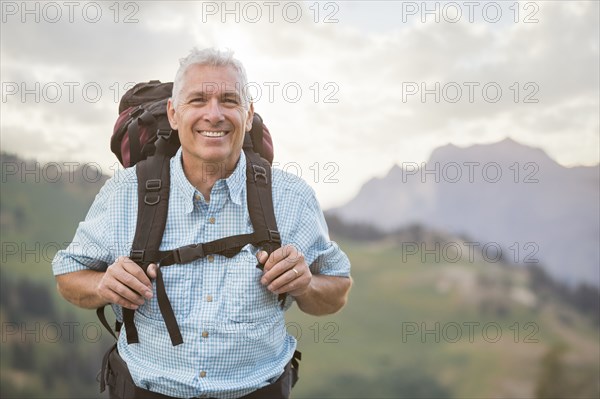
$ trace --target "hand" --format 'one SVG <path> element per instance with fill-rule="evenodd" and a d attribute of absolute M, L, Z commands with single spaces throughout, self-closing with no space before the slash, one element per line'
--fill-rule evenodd
<path fill-rule="evenodd" d="M 97 287 L 97 291 L 100 296 L 109 302 L 134 310 L 144 303 L 145 299 L 150 299 L 152 296 L 152 285 L 150 279 L 138 265 L 127 257 L 119 257 L 113 264 L 108 267 Z M 156 277 L 155 264 L 153 270 Z M 150 275 L 150 266 L 148 275 Z"/>
<path fill-rule="evenodd" d="M 301 252 L 293 245 L 286 245 L 271 253 L 267 260 L 266 251 L 258 251 L 257 258 L 259 262 L 264 263 L 263 275 L 260 282 L 272 292 L 276 294 L 287 293 L 293 296 L 299 296 L 307 292 L 312 279 L 312 274 Z"/>

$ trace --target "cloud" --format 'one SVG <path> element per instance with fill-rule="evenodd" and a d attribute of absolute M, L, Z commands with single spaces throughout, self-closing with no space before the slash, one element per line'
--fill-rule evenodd
<path fill-rule="evenodd" d="M 504 4 L 504 18 L 497 23 L 486 22 L 479 16 L 473 24 L 464 17 L 457 23 L 427 21 L 422 24 L 418 16 L 402 23 L 402 3 L 336 2 L 337 10 L 320 8 L 319 23 L 314 23 L 315 11 L 302 2 L 302 18 L 293 24 L 282 12 L 287 3 L 281 1 L 269 20 L 266 6 L 260 1 L 261 19 L 253 24 L 249 7 L 236 24 L 234 14 L 211 13 L 200 3 L 139 2 L 137 10 L 121 8 L 117 24 L 109 3 L 101 3 L 102 19 L 93 25 L 75 14 L 75 21 L 24 23 L 11 16 L 2 26 L 2 67 L 3 97 L 7 83 L 39 84 L 77 82 L 74 102 L 31 101 L 32 96 L 9 95 L 2 103 L 2 147 L 30 157 L 67 160 L 85 157 L 108 165 L 114 161 L 107 145 L 116 115 L 116 101 L 130 82 L 154 79 L 171 80 L 181 58 L 194 46 L 232 47 L 245 64 L 250 80 L 262 93 L 256 105 L 274 134 L 277 160 L 301 163 L 305 177 L 314 175 L 310 166 L 332 162 L 339 166 L 340 184 L 326 184 L 313 178 L 312 183 L 326 207 L 344 203 L 368 178 L 385 173 L 394 163 L 406 160 L 423 162 L 434 148 L 450 141 L 462 145 L 500 140 L 506 136 L 543 148 L 558 161 L 567 164 L 598 162 L 599 102 L 598 2 L 536 2 L 538 23 L 521 23 L 526 11 L 522 2 L 519 24 Z M 93 103 L 80 90 L 93 83 L 102 88 L 102 97 Z M 439 103 L 431 93 L 421 99 L 422 88 L 433 90 L 439 85 Z M 326 24 L 321 21 L 334 10 L 338 22 Z M 123 23 L 123 19 L 133 11 L 137 23 Z M 491 101 L 498 86 L 503 92 L 497 102 Z M 415 95 L 407 95 L 407 88 L 420 90 Z M 462 90 L 460 100 L 454 102 L 458 89 Z M 299 87 L 301 91 L 299 98 L 293 98 Z M 239 2 L 240 13 L 247 6 Z M 35 137 L 36 145 L 27 145 Z"/>

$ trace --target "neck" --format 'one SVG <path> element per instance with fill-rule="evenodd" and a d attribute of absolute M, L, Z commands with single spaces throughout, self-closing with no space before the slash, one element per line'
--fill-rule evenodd
<path fill-rule="evenodd" d="M 192 185 L 201 192 L 207 202 L 210 202 L 210 194 L 213 187 L 217 180 L 229 177 L 234 171 L 240 156 L 230 166 L 225 162 L 208 162 L 189 156 L 187 157 L 185 152 L 182 155 L 182 163 L 185 176 Z"/>

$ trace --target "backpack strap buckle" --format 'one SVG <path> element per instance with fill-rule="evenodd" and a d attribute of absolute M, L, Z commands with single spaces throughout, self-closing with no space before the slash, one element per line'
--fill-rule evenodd
<path fill-rule="evenodd" d="M 144 197 L 144 203 L 151 206 L 155 205 L 159 203 L 161 198 L 160 195 L 156 194 L 154 195 L 146 194 Z"/>
<path fill-rule="evenodd" d="M 163 138 L 163 139 L 168 141 L 170 139 L 173 132 L 173 130 L 171 129 L 157 129 L 157 133 L 156 134 L 158 138 Z"/>
<path fill-rule="evenodd" d="M 254 181 L 257 182 L 260 177 L 264 180 L 264 184 L 268 184 L 267 175 L 267 171 L 264 167 L 260 166 L 262 165 L 252 164 L 252 166 L 254 173 Z"/>
<path fill-rule="evenodd" d="M 130 253 L 130 259 L 134 261 L 136 263 L 142 263 L 144 259 L 145 250 L 131 250 Z"/>
<path fill-rule="evenodd" d="M 138 106 L 131 111 L 129 113 L 130 118 L 134 119 L 136 118 L 144 112 L 144 110 L 141 105 L 139 106 Z"/>
<path fill-rule="evenodd" d="M 162 183 L 161 179 L 149 179 L 148 181 L 147 179 L 145 186 L 147 191 L 158 191 L 161 189 Z"/>
<path fill-rule="evenodd" d="M 279 231 L 273 230 L 267 230 L 269 238 L 269 241 L 272 242 L 279 244 L 281 244 L 281 237 Z"/>
<path fill-rule="evenodd" d="M 203 258 L 204 254 L 203 244 L 199 243 L 200 244 L 194 244 L 178 248 L 173 250 L 173 256 L 175 263 L 180 264 L 185 264 L 190 262 L 196 259 Z"/>

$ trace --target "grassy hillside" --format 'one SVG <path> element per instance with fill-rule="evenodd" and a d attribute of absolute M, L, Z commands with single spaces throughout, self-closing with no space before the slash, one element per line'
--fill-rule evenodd
<path fill-rule="evenodd" d="M 482 262 L 422 263 L 418 253 L 403 262 L 401 247 L 397 239 L 378 237 L 370 243 L 337 240 L 351 259 L 354 284 L 348 305 L 341 313 L 320 318 L 304 315 L 294 307 L 288 314 L 288 331 L 297 337 L 304 357 L 301 367 L 301 379 L 294 392 L 294 398 L 450 398 L 541 397 L 590 398 L 599 396 L 600 351 L 598 323 L 574 309 L 552 290 L 542 291 L 532 280 L 532 274 L 526 269 Z M 101 183 L 25 181 L 13 176 L 3 181 L 0 196 L 0 226 L 2 230 L 2 260 L 0 268 L 0 321 L 2 325 L 2 354 L 0 362 L 0 397 L 98 397 L 96 379 L 103 350 L 112 342 L 105 331 L 99 339 L 95 336 L 98 326 L 93 312 L 76 309 L 57 295 L 50 265 L 55 250 L 71 239 L 78 222 L 83 218 Z M 3 163 L 16 161 L 3 155 Z"/>
<path fill-rule="evenodd" d="M 0 267 L 0 322 L 2 326 L 2 347 L 0 365 L 0 398 L 20 398 L 44 397 L 56 398 L 77 397 L 98 397 L 98 385 L 95 380 L 103 352 L 111 343 L 107 332 L 101 330 L 94 313 L 74 307 L 58 296 L 52 274 L 51 261 L 57 249 L 65 247 L 72 238 L 78 223 L 83 219 L 105 177 L 96 182 L 82 180 L 80 169 L 70 174 L 62 173 L 61 180 L 55 180 L 56 173 L 52 174 L 40 165 L 2 153 L 2 188 L 0 192 L 0 224 L 2 247 Z"/>
<path fill-rule="evenodd" d="M 300 331 L 299 347 L 304 355 L 304 364 L 295 397 L 360 398 L 436 397 L 475 398 L 510 397 L 518 398 L 545 397 L 541 391 L 550 382 L 543 379 L 550 369 L 559 369 L 551 378 L 560 388 L 550 392 L 549 397 L 590 398 L 599 396 L 600 351 L 598 330 L 591 321 L 551 297 L 541 301 L 530 288 L 530 275 L 526 269 L 483 263 L 439 264 L 401 261 L 400 247 L 389 243 L 362 244 L 355 242 L 341 242 L 352 261 L 354 285 L 347 307 L 338 315 L 321 318 L 308 317 L 295 310 L 288 315 L 288 331 L 296 335 Z M 547 360 L 549 354 L 556 353 L 553 359 Z"/>

